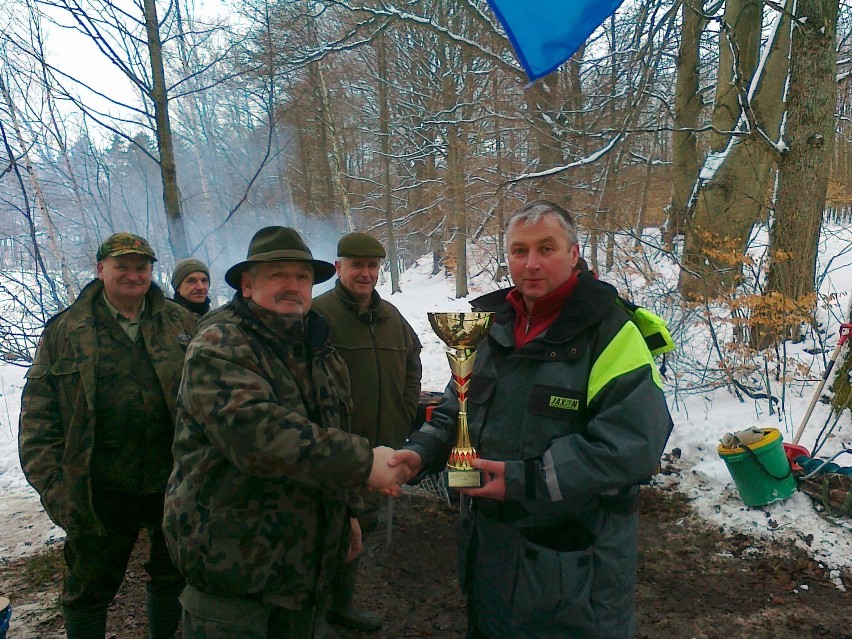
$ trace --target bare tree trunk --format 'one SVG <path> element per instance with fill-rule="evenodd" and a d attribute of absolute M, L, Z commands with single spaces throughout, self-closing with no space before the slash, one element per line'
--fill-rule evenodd
<path fill-rule="evenodd" d="M 159 31 L 159 22 L 155 0 L 143 0 L 147 36 L 152 76 L 152 84 L 150 96 L 154 104 L 154 109 L 160 170 L 162 178 L 163 197 L 169 233 L 169 241 L 175 255 L 178 259 L 190 256 L 184 224 L 180 208 L 180 198 L 171 127 L 168 108 L 168 97 L 162 53 L 162 42 Z"/>
<path fill-rule="evenodd" d="M 321 119 L 325 128 L 331 156 L 330 167 L 336 202 L 344 216 L 347 231 L 351 232 L 355 230 L 355 225 L 352 216 L 350 200 L 343 178 L 344 157 L 336 130 L 335 122 L 331 108 L 330 98 L 321 63 L 316 62 L 316 76 L 319 84 L 320 98 L 320 107 Z"/>
<path fill-rule="evenodd" d="M 213 211 L 213 206 L 211 198 L 214 191 L 210 183 L 209 177 L 214 174 L 208 166 L 206 148 L 206 137 L 202 123 L 202 116 L 198 101 L 198 95 L 193 91 L 186 96 L 190 106 L 186 111 L 189 122 L 189 127 L 195 138 L 190 145 L 197 164 L 202 200 L 202 211 L 209 216 Z M 190 52 L 186 43 L 186 36 L 181 9 L 181 4 L 186 0 L 176 0 L 174 4 L 177 30 L 177 41 L 180 54 L 180 62 L 184 77 L 190 79 L 191 85 L 194 89 L 196 83 L 190 65 Z"/>
<path fill-rule="evenodd" d="M 775 217 L 770 238 L 770 266 L 767 277 L 766 294 L 777 293 L 804 306 L 809 312 L 816 302 L 813 298 L 818 241 L 828 182 L 828 174 L 834 136 L 834 113 L 836 102 L 836 70 L 835 37 L 839 2 L 830 0 L 798 0 L 798 16 L 802 21 L 793 32 L 791 55 L 790 90 L 785 130 L 788 149 L 779 166 L 779 183 Z M 792 326 L 793 338 L 797 337 L 798 321 Z"/>
<path fill-rule="evenodd" d="M 740 117 L 740 104 L 738 95 L 741 86 L 747 86 L 754 74 L 759 56 L 763 2 L 758 0 L 727 0 L 725 10 L 723 27 L 720 31 L 719 62 L 713 118 L 714 132 L 711 136 L 711 148 L 715 153 L 723 150 L 730 139 L 730 134 Z"/>
<path fill-rule="evenodd" d="M 382 163 L 384 182 L 384 211 L 387 228 L 387 236 L 389 267 L 391 278 L 391 289 L 393 294 L 401 291 L 399 279 L 399 267 L 394 226 L 394 218 L 392 202 L 390 127 L 388 76 L 386 49 L 386 36 L 383 32 L 377 35 L 375 43 L 377 54 L 379 117 L 379 132 L 381 143 Z"/>
<path fill-rule="evenodd" d="M 498 188 L 495 208 L 496 228 L 496 259 L 498 265 L 494 280 L 500 282 L 508 279 L 507 259 L 505 252 L 505 189 Z M 504 172 L 503 165 L 504 161 L 502 143 L 502 132 L 499 117 L 494 117 L 494 128 L 496 184 L 502 184 Z M 492 73 L 492 93 L 494 101 L 494 114 L 501 114 L 500 101 L 500 93 L 497 73 Z"/>
<path fill-rule="evenodd" d="M 455 236 L 454 242 L 456 257 L 456 298 L 462 298 L 468 296 L 467 265 L 467 254 L 466 247 L 468 238 L 464 168 L 466 152 L 466 133 L 463 124 L 459 123 L 450 126 L 448 169 L 450 189 L 452 196 L 450 200 L 454 208 L 453 213 L 453 229 Z"/>
<path fill-rule="evenodd" d="M 695 0 L 691 3 L 684 2 L 681 7 L 682 17 L 682 35 L 679 49 L 678 72 L 674 105 L 674 130 L 672 136 L 672 190 L 668 222 L 665 232 L 665 241 L 670 244 L 675 237 L 682 234 L 687 220 L 687 205 L 699 167 L 696 131 L 700 121 L 702 102 L 699 92 L 699 51 L 701 34 L 708 21 L 703 17 L 704 0 Z"/>
<path fill-rule="evenodd" d="M 644 227 L 644 220 L 648 205 L 650 188 L 652 163 L 652 156 L 651 152 L 655 149 L 649 149 L 649 154 L 646 162 L 642 190 L 641 201 L 635 222 L 635 245 L 638 249 L 641 245 L 641 239 Z"/>
<path fill-rule="evenodd" d="M 776 157 L 766 140 L 752 127 L 751 131 L 731 140 L 723 153 L 709 156 L 708 162 L 720 164 L 711 179 L 699 177 L 691 200 L 694 209 L 687 228 L 679 287 L 686 296 L 713 297 L 735 285 L 741 275 L 740 258 L 744 253 L 753 225 L 766 212 L 770 172 Z M 764 134 L 773 141 L 778 139 L 785 106 L 783 100 L 789 67 L 790 20 L 784 15 L 777 27 L 762 77 L 751 104 L 755 123 L 762 125 Z M 730 245 L 722 251 L 719 240 L 726 240 Z M 717 257 L 721 253 L 729 254 L 724 260 Z"/>
<path fill-rule="evenodd" d="M 532 133 L 538 158 L 537 170 L 541 171 L 559 166 L 564 160 L 559 140 L 554 129 L 560 117 L 561 104 L 559 85 L 559 73 L 556 71 L 535 82 L 525 90 L 525 95 Z M 557 202 L 566 207 L 570 207 L 568 191 L 560 187 L 560 177 L 548 177 L 538 181 L 536 185 L 541 197 Z"/>

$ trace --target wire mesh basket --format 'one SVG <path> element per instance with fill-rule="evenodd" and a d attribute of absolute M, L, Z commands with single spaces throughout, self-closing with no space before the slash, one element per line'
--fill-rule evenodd
<path fill-rule="evenodd" d="M 450 499 L 443 472 L 434 474 L 427 475 L 416 485 L 404 485 L 402 489 L 404 494 L 415 497 L 422 497 L 444 502 L 448 505 L 452 505 Z"/>

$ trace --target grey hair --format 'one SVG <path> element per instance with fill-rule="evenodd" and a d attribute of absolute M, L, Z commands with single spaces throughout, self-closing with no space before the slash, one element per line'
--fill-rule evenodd
<path fill-rule="evenodd" d="M 560 206 L 548 200 L 537 200 L 524 205 L 513 213 L 506 226 L 507 241 L 512 228 L 520 224 L 534 224 L 546 217 L 554 218 L 566 233 L 570 247 L 578 243 L 577 232 L 573 217 L 569 212 Z"/>

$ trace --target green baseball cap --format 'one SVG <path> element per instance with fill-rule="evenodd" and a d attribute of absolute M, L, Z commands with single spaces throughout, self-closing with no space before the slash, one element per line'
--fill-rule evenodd
<path fill-rule="evenodd" d="M 129 254 L 138 254 L 147 257 L 153 262 L 157 261 L 153 250 L 146 239 L 140 236 L 126 232 L 121 232 L 112 235 L 101 244 L 97 252 L 96 257 L 97 261 L 101 261 L 107 257 L 114 257 Z"/>

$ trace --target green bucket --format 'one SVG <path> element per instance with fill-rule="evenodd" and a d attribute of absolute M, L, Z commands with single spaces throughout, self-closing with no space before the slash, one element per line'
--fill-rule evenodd
<path fill-rule="evenodd" d="M 735 483 L 743 502 L 748 506 L 760 506 L 788 498 L 797 489 L 789 461 L 783 448 L 781 433 L 776 428 L 763 429 L 763 438 L 757 442 L 746 447 L 742 445 L 731 447 L 720 444 L 717 449 L 720 456 L 724 461 Z"/>

